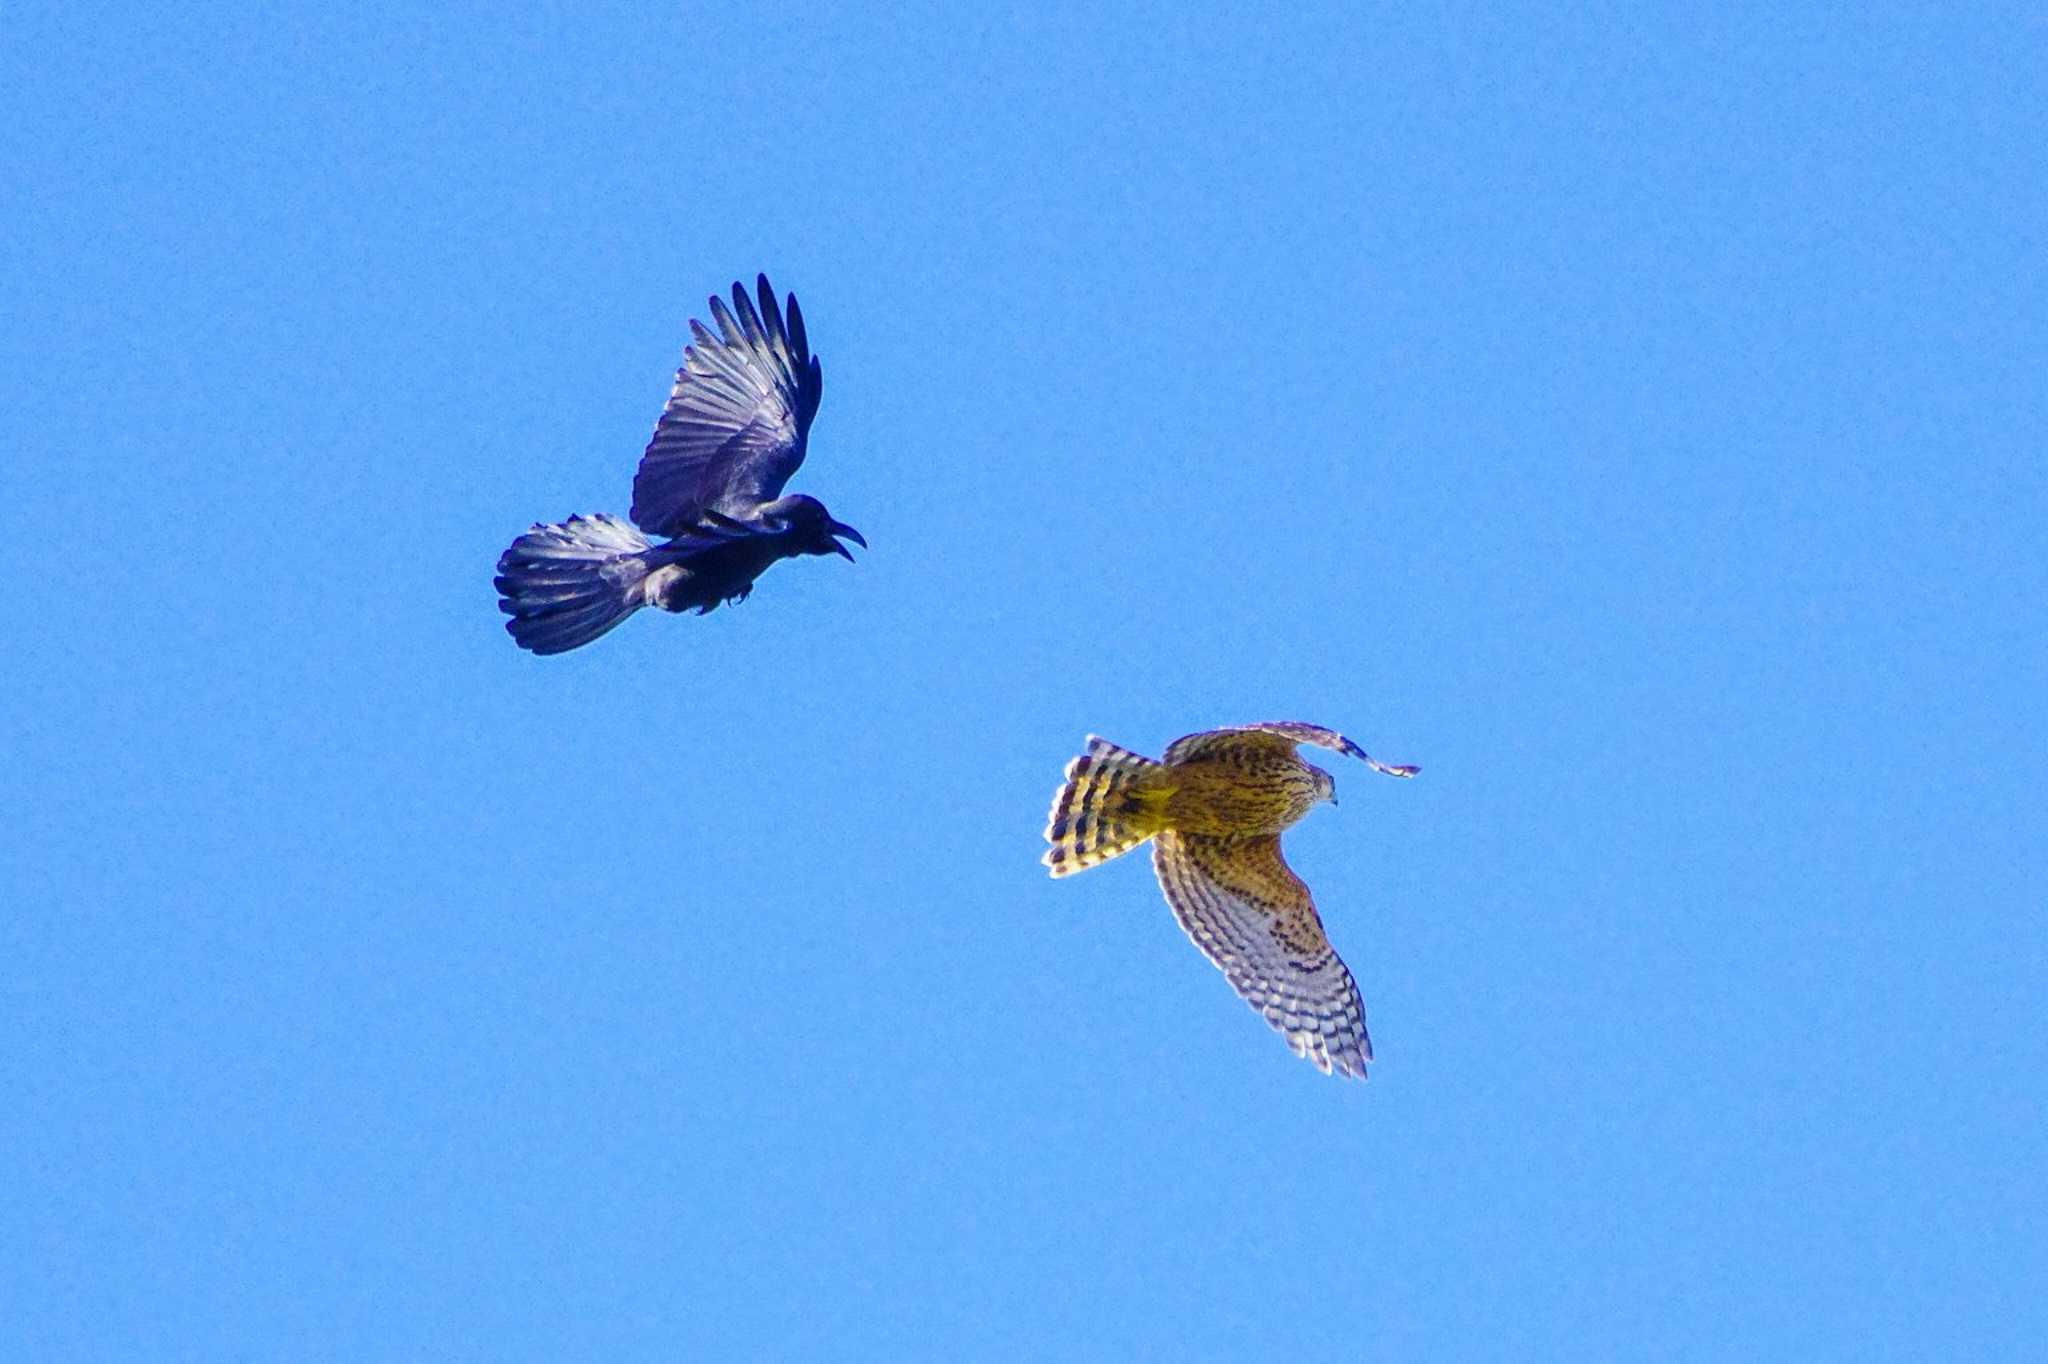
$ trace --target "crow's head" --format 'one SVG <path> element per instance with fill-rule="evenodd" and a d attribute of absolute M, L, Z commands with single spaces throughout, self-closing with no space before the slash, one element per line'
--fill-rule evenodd
<path fill-rule="evenodd" d="M 765 517 L 775 523 L 791 545 L 790 553 L 817 555 L 838 554 L 852 561 L 853 556 L 837 537 L 845 537 L 867 549 L 867 542 L 857 530 L 833 519 L 822 503 L 806 495 L 793 495 L 779 499 L 762 510 Z"/>

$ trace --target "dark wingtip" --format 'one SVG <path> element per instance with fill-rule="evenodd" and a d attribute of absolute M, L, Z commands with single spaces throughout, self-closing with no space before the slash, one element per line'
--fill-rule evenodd
<path fill-rule="evenodd" d="M 782 311 L 778 305 L 775 293 L 765 273 L 756 275 L 760 315 L 773 343 L 787 353 L 789 347 L 789 337 Z"/>
<path fill-rule="evenodd" d="M 807 334 L 802 313 L 795 295 L 791 293 L 788 297 L 786 311 L 786 330 L 793 351 L 800 363 L 808 358 L 814 383 L 818 382 L 818 371 L 816 358 L 810 356 Z"/>
<path fill-rule="evenodd" d="M 720 332 L 719 343 L 726 346 L 743 345 L 745 338 L 745 333 L 722 297 L 713 294 L 708 300 L 713 319 Z"/>

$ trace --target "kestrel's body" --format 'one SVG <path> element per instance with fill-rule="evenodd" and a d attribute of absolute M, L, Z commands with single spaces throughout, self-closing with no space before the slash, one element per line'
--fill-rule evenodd
<path fill-rule="evenodd" d="M 1302 819 L 1329 789 L 1328 775 L 1300 759 L 1288 745 L 1284 752 L 1269 751 L 1263 746 L 1209 753 L 1200 758 L 1166 764 L 1174 776 L 1162 812 L 1169 828 L 1184 834 L 1219 836 L 1279 833 Z"/>
<path fill-rule="evenodd" d="M 1276 722 L 1188 735 L 1172 744 L 1158 763 L 1091 735 L 1086 753 L 1069 764 L 1044 836 L 1052 845 L 1043 858 L 1055 878 L 1088 868 L 1154 839 L 1154 868 L 1166 897 L 1186 933 L 1248 1002 L 1285 1036 L 1294 1050 L 1322 1069 L 1364 1078 L 1373 1053 L 1355 982 L 1325 936 L 1310 893 L 1280 855 L 1279 836 L 1323 800 L 1335 800 L 1331 775 L 1301 759 L 1294 745 L 1306 742 L 1352 754 L 1387 775 L 1410 777 L 1419 769 L 1380 763 L 1339 733 L 1299 722 Z"/>

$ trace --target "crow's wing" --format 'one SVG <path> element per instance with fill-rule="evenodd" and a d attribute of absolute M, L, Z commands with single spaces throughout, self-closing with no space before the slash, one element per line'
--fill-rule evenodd
<path fill-rule="evenodd" d="M 776 498 L 804 458 L 808 431 L 822 394 L 821 367 L 809 350 L 802 316 L 794 294 L 788 296 L 787 323 L 765 274 L 758 277 L 759 312 L 740 283 L 733 284 L 731 310 L 715 295 L 709 301 L 718 334 L 692 319 L 693 344 L 687 347 L 670 399 L 639 465 L 633 485 L 632 520 L 649 534 L 681 534 L 710 509 L 744 519 L 760 504 Z"/>

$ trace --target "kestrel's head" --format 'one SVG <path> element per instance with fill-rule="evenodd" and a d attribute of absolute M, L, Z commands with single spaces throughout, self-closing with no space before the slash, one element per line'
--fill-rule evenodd
<path fill-rule="evenodd" d="M 1329 773 L 1311 764 L 1305 764 L 1311 776 L 1316 802 L 1327 801 L 1336 804 L 1334 780 Z"/>

